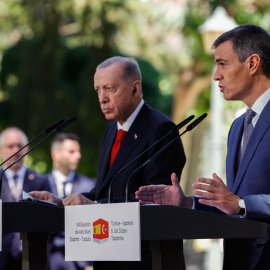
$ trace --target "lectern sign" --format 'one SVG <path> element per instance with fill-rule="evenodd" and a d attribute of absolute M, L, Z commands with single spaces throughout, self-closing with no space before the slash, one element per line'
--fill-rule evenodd
<path fill-rule="evenodd" d="M 141 261 L 141 253 L 140 246 L 141 242 L 140 235 L 140 210 L 139 203 L 134 203 L 100 204 L 91 205 L 71 206 L 65 207 L 65 261 Z"/>

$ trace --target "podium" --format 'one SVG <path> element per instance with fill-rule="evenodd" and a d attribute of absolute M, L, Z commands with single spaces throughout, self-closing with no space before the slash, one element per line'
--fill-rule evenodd
<path fill-rule="evenodd" d="M 237 218 L 174 206 L 148 205 L 140 207 L 141 219 L 141 241 L 150 241 L 152 254 L 152 270 L 171 269 L 181 269 L 182 263 L 183 239 L 236 238 L 248 238 L 267 237 L 267 228 L 266 224 L 254 221 Z M 23 270 L 47 270 L 47 242 L 49 238 L 49 232 L 64 230 L 64 208 L 35 202 L 3 202 L 3 233 L 10 232 L 20 232 L 23 243 Z"/>

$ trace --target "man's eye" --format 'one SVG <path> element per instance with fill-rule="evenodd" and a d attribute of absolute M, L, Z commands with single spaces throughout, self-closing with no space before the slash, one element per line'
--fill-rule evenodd
<path fill-rule="evenodd" d="M 103 92 L 104 91 L 109 94 L 112 94 L 116 92 L 116 88 L 112 87 L 105 87 L 107 88 L 103 88 Z M 98 95 L 100 93 L 102 89 L 98 88 L 95 89 L 95 90 Z"/>
<path fill-rule="evenodd" d="M 107 86 L 106 91 L 108 94 L 112 94 L 116 92 L 116 88 L 112 87 L 108 87 Z"/>
<path fill-rule="evenodd" d="M 107 87 L 106 90 L 108 93 L 113 93 L 114 92 L 114 88 L 112 87 Z"/>

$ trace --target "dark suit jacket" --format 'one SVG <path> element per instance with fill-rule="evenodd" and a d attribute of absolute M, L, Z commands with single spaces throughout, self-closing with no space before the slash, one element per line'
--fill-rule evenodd
<path fill-rule="evenodd" d="M 169 118 L 158 111 L 153 109 L 145 103 L 130 128 L 123 141 L 111 167 L 109 167 L 111 150 L 115 140 L 117 131 L 117 124 L 114 120 L 107 128 L 103 139 L 98 166 L 98 173 L 96 187 L 89 194 L 83 194 L 93 200 L 107 201 L 108 195 L 108 191 L 110 183 L 113 177 L 117 172 L 160 138 L 171 130 L 175 125 Z M 185 156 L 182 144 L 180 138 L 171 145 L 142 168 L 132 175 L 128 187 L 129 200 L 134 200 L 135 196 L 135 192 L 140 186 L 152 184 L 171 184 L 170 176 L 173 171 L 180 178 L 185 162 Z M 114 202 L 120 201 L 124 201 L 127 181 L 132 172 L 147 160 L 159 150 L 167 143 L 179 134 L 177 129 L 166 138 L 116 176 L 113 181 L 112 186 L 112 197 Z"/>
<path fill-rule="evenodd" d="M 50 185 L 49 185 L 47 176 L 38 173 L 29 169 L 26 169 L 26 171 L 23 186 L 23 191 L 27 192 L 34 191 L 39 191 L 46 190 L 50 191 Z M 10 191 L 7 178 L 6 177 L 4 173 L 3 177 L 2 186 L 2 200 L 4 201 L 11 202 L 15 201 L 10 192 Z M 1 175 L 3 171 L 1 169 L 0 171 L 0 175 Z"/>
<path fill-rule="evenodd" d="M 83 175 L 81 175 L 77 173 L 76 172 L 74 178 L 72 181 L 73 186 L 72 187 L 71 194 L 75 192 L 82 193 L 86 191 L 86 190 L 90 190 L 94 188 L 95 186 L 95 181 L 92 179 Z M 49 175 L 48 173 L 48 178 L 52 194 L 58 196 L 57 188 L 52 173 L 50 173 Z"/>
<path fill-rule="evenodd" d="M 227 185 L 233 193 L 244 199 L 246 206 L 246 214 L 245 218 L 269 223 L 270 219 L 270 127 L 270 102 L 268 102 L 261 114 L 251 136 L 241 162 L 238 169 L 238 156 L 243 130 L 245 114 L 236 119 L 232 125 L 229 133 L 228 142 L 228 147 L 226 163 Z M 248 270 L 253 269 L 259 270 L 264 269 L 270 269 L 270 242 L 269 238 L 251 239 L 225 239 L 224 244 L 224 265 L 223 269 L 227 270 L 240 269 Z M 214 209 L 201 206 L 198 202 L 196 208 L 210 211 Z M 268 236 L 270 231 L 270 225 L 268 225 Z"/>
<path fill-rule="evenodd" d="M 47 177 L 29 169 L 26 169 L 26 171 L 23 186 L 23 191 L 27 192 L 34 191 L 39 191 L 46 190 L 50 191 L 50 188 Z M 3 233 L 2 244 L 2 252 L 0 252 L 0 269 L 5 269 L 8 257 L 11 256 L 10 252 L 11 242 L 13 237 L 13 233 L 5 233 L 4 235 Z M 6 177 L 4 173 L 2 180 L 2 200 L 8 202 L 13 202 L 15 201 L 10 192 L 10 191 L 7 178 Z M 3 171 L 1 169 L 0 171 L 0 175 L 1 175 Z"/>

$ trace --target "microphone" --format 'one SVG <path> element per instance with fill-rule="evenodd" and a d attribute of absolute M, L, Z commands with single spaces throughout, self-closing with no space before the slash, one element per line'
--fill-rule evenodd
<path fill-rule="evenodd" d="M 76 116 L 73 117 L 65 122 L 61 125 L 57 127 L 55 132 L 63 130 L 65 128 L 73 122 L 76 118 Z"/>
<path fill-rule="evenodd" d="M 139 170 L 147 164 L 155 157 L 169 146 L 188 131 L 190 131 L 202 121 L 207 115 L 207 113 L 205 113 L 199 117 L 195 120 L 189 125 L 186 127 L 185 131 L 181 133 L 181 134 L 177 136 L 162 148 L 151 157 L 145 162 L 140 166 L 133 171 L 129 177 L 127 181 L 125 192 L 125 198 L 127 203 L 128 201 L 128 192 L 129 182 L 132 176 Z"/>
<path fill-rule="evenodd" d="M 25 145 L 3 162 L 0 165 L 1 167 L 4 164 L 18 153 L 34 141 L 41 136 L 46 133 L 50 132 L 54 129 L 62 124 L 65 120 L 66 119 L 62 119 L 58 121 L 47 128 L 39 134 L 34 138 L 31 140 Z"/>
<path fill-rule="evenodd" d="M 188 123 L 194 118 L 194 115 L 191 115 L 186 119 L 181 122 L 177 125 L 173 127 L 170 131 L 158 140 L 145 150 L 139 155 L 137 157 L 127 164 L 122 168 L 114 174 L 111 180 L 108 192 L 108 203 L 111 203 L 111 194 L 113 179 L 114 181 L 115 177 L 130 165 L 133 163 L 144 154 L 154 147 L 157 144 L 172 133 L 175 129 L 180 129 Z"/>
<path fill-rule="evenodd" d="M 5 171 L 11 167 L 16 163 L 21 160 L 21 159 L 32 151 L 46 140 L 52 135 L 56 132 L 60 131 L 66 127 L 73 122 L 76 118 L 77 117 L 72 117 L 72 118 L 63 123 L 64 119 L 63 121 L 61 120 L 54 124 L 49 127 L 43 131 L 43 134 L 49 132 L 50 132 L 46 137 L 39 142 L 32 148 L 19 158 L 11 164 L 6 168 L 3 171 L 0 178 L 0 198 L 1 200 L 2 183 L 2 179 L 5 172 Z M 17 153 L 25 147 L 27 146 L 24 146 L 24 147 L 17 152 Z M 9 159 L 14 156 L 14 155 L 9 158 Z M 40 135 L 36 136 L 39 137 Z M 58 123 L 61 122 L 60 124 Z"/>

